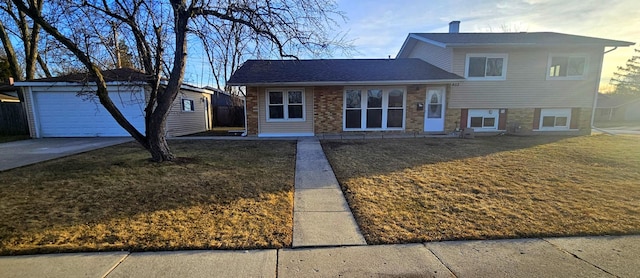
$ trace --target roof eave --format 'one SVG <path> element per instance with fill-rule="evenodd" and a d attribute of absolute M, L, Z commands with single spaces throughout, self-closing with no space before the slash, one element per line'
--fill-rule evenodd
<path fill-rule="evenodd" d="M 47 81 L 49 82 L 27 81 L 16 81 L 14 84 L 15 87 L 39 87 L 62 86 L 95 86 L 95 82 L 53 82 Z M 142 85 L 147 84 L 147 82 L 141 81 L 113 81 L 105 83 L 109 86 L 132 85 Z"/>
<path fill-rule="evenodd" d="M 575 44 L 565 43 L 449 43 L 445 45 L 448 47 L 477 47 L 492 46 L 490 47 L 499 46 L 504 46 L 508 47 L 512 46 L 523 47 L 548 46 L 576 46 Z M 611 47 L 625 47 L 630 46 L 636 44 L 629 42 L 622 42 L 618 44 L 612 44 L 614 43 L 608 44 L 601 43 L 585 44 L 579 44 L 579 46 L 588 46 Z"/>
<path fill-rule="evenodd" d="M 256 86 L 260 87 L 265 86 L 347 86 L 370 85 L 408 85 L 431 84 L 454 83 L 461 82 L 465 79 L 440 79 L 438 80 L 396 80 L 386 81 L 382 80 L 378 81 L 318 81 L 296 82 L 230 82 L 226 84 L 233 86 Z"/>

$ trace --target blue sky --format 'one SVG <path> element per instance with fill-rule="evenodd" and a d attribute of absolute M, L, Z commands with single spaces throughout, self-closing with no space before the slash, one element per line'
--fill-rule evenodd
<path fill-rule="evenodd" d="M 336 32 L 347 33 L 347 39 L 352 40 L 357 52 L 350 57 L 337 55 L 329 58 L 378 58 L 395 57 L 409 32 L 448 32 L 448 22 L 455 20 L 461 21 L 460 32 L 502 32 L 505 27 L 517 32 L 538 32 L 547 31 L 589 36 L 640 43 L 640 0 L 511 0 L 507 1 L 489 0 L 369 0 L 365 1 L 347 0 L 337 0 L 339 10 L 343 10 L 348 18 Z M 605 87 L 618 66 L 622 66 L 633 54 L 633 50 L 636 46 L 621 48 L 605 55 L 601 88 Z"/>
<path fill-rule="evenodd" d="M 345 11 L 349 20 L 342 27 L 349 35 L 359 53 L 354 58 L 374 58 L 395 57 L 409 32 L 448 32 L 448 22 L 455 20 L 461 21 L 460 32 L 503 32 L 503 25 L 515 32 L 538 32 L 549 31 L 627 41 L 637 43 L 633 47 L 620 48 L 605 55 L 601 88 L 606 86 L 618 66 L 622 66 L 633 54 L 633 50 L 640 42 L 640 0 L 615 0 L 611 1 L 593 0 L 512 0 L 508 1 L 486 0 L 433 0 L 429 1 L 401 0 L 390 1 L 384 0 L 366 1 L 338 0 L 339 9 Z"/>

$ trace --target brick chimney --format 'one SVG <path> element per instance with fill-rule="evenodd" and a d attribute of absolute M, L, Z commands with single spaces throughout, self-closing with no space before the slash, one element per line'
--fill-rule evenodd
<path fill-rule="evenodd" d="M 459 33 L 459 29 L 460 21 L 451 21 L 449 24 L 449 33 Z"/>

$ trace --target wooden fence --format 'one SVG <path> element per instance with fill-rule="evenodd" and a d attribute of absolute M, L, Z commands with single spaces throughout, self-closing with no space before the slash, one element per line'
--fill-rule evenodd
<path fill-rule="evenodd" d="M 244 115 L 244 108 L 241 106 L 214 106 L 214 126 L 219 127 L 217 126 L 228 127 L 240 127 L 244 126 L 244 122 L 245 118 Z"/>
<path fill-rule="evenodd" d="M 29 135 L 28 124 L 25 112 L 23 108 L 22 103 L 10 102 L 0 102 L 0 135 Z"/>

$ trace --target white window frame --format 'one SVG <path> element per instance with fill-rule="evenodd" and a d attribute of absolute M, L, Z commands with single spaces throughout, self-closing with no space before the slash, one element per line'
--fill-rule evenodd
<path fill-rule="evenodd" d="M 584 54 L 577 54 L 555 53 L 551 53 L 548 57 L 548 62 L 546 70 L 546 80 L 584 80 L 587 73 L 589 61 L 588 56 Z M 552 61 L 554 57 L 566 57 L 568 60 L 568 64 L 570 59 L 574 58 L 584 58 L 584 63 L 583 74 L 581 75 L 553 76 L 551 76 L 551 71 Z"/>
<path fill-rule="evenodd" d="M 476 131 L 482 132 L 485 131 L 498 131 L 500 118 L 500 109 L 493 108 L 491 109 L 468 109 L 467 122 L 467 128 L 472 128 Z M 475 118 L 478 117 L 482 117 L 483 127 L 471 127 L 471 118 Z M 485 118 L 495 118 L 493 126 L 489 127 L 485 127 L 484 124 Z"/>
<path fill-rule="evenodd" d="M 508 63 L 508 54 L 504 53 L 467 53 L 465 61 L 465 77 L 467 80 L 490 81 L 499 81 L 506 80 L 507 67 Z M 485 77 L 469 77 L 470 63 L 470 58 L 476 58 L 474 57 L 491 58 L 503 58 L 502 75 L 500 76 L 486 76 L 486 60 L 485 63 Z"/>
<path fill-rule="evenodd" d="M 570 130 L 571 124 L 571 120 L 572 108 L 554 108 L 546 109 L 542 108 L 544 109 L 540 109 L 540 114 L 539 125 L 538 130 L 546 131 L 555 130 Z M 554 119 L 554 127 L 543 127 L 543 121 L 544 117 L 556 117 L 554 118 L 562 117 L 566 117 L 566 126 L 556 126 L 555 124 L 558 119 Z"/>
<path fill-rule="evenodd" d="M 343 131 L 400 131 L 405 130 L 406 122 L 407 104 L 406 106 L 407 98 L 407 91 L 405 87 L 348 87 L 344 89 L 343 94 Z M 367 94 L 368 90 L 382 90 L 382 128 L 366 128 L 367 98 Z M 361 121 L 360 128 L 346 128 L 347 92 L 351 90 L 359 90 L 361 94 L 361 103 L 360 107 L 361 117 Z M 387 127 L 388 122 L 389 102 L 389 93 L 394 90 L 398 90 L 402 92 L 403 99 L 402 110 L 402 127 Z M 397 109 L 397 107 L 391 109 Z"/>
<path fill-rule="evenodd" d="M 193 99 L 187 98 L 182 98 L 181 101 L 181 111 L 184 112 L 195 112 L 195 102 Z M 190 102 L 190 110 L 186 110 L 185 104 L 185 100 L 186 101 Z"/>
<path fill-rule="evenodd" d="M 302 122 L 306 121 L 306 102 L 305 93 L 304 89 L 296 88 L 279 89 L 277 88 L 270 88 L 265 91 L 265 116 L 266 122 Z M 270 104 L 269 93 L 273 92 L 283 92 L 283 118 L 278 118 L 274 119 L 270 118 Z M 290 107 L 288 94 L 291 92 L 302 92 L 302 118 L 289 118 L 288 108 Z M 297 104 L 291 104 L 294 105 L 299 105 Z"/>

